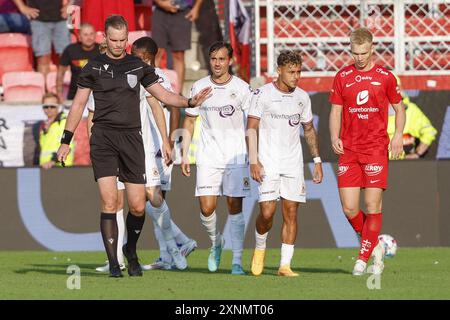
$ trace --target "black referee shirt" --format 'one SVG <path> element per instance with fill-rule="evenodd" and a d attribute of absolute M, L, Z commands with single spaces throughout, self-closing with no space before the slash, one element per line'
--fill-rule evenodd
<path fill-rule="evenodd" d="M 84 66 L 78 79 L 78 86 L 85 88 L 89 88 L 93 90 L 95 106 L 93 121 L 97 127 L 103 128 L 124 129 L 137 129 L 141 128 L 140 112 L 140 83 L 145 88 L 157 82 L 159 78 L 155 73 L 154 67 L 150 66 L 138 58 L 127 54 L 123 59 L 111 59 L 105 54 L 101 54 L 91 60 Z"/>

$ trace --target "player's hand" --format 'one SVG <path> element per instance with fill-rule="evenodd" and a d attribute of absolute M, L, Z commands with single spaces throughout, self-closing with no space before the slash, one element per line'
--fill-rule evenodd
<path fill-rule="evenodd" d="M 178 11 L 178 7 L 173 5 L 171 0 L 157 0 L 159 1 L 155 1 L 158 7 L 167 12 L 172 13 L 177 13 Z"/>
<path fill-rule="evenodd" d="M 337 138 L 337 139 L 332 140 L 332 148 L 335 153 L 335 154 L 339 155 L 344 154 L 344 152 L 343 143 L 341 139 Z"/>
<path fill-rule="evenodd" d="M 392 156 L 393 159 L 398 159 L 403 152 L 403 136 L 400 134 L 394 134 L 390 144 L 390 149 Z"/>
<path fill-rule="evenodd" d="M 40 12 L 39 9 L 33 8 L 26 5 L 22 6 L 24 7 L 19 8 L 19 11 L 24 15 L 30 20 L 36 19 L 39 15 Z"/>
<path fill-rule="evenodd" d="M 71 150 L 69 145 L 65 144 L 61 144 L 57 152 L 57 158 L 58 162 L 64 163 Z"/>
<path fill-rule="evenodd" d="M 260 162 L 259 161 L 255 164 L 250 164 L 250 172 L 252 179 L 260 183 L 262 183 L 264 178 L 264 168 Z"/>
<path fill-rule="evenodd" d="M 162 147 L 162 155 L 164 159 L 166 165 L 169 166 L 172 162 L 172 149 L 170 146 L 169 142 L 165 143 L 164 143 Z"/>
<path fill-rule="evenodd" d="M 322 163 L 317 163 L 314 165 L 313 176 L 313 182 L 317 184 L 321 183 L 323 179 L 323 174 Z"/>
<path fill-rule="evenodd" d="M 212 88 L 210 87 L 208 87 L 201 90 L 201 91 L 191 98 L 191 103 L 193 106 L 197 106 L 201 105 L 204 101 L 211 97 L 213 95 L 211 94 Z"/>
<path fill-rule="evenodd" d="M 190 177 L 190 167 L 189 160 L 187 159 L 183 159 L 181 165 L 182 174 L 187 177 Z"/>
<path fill-rule="evenodd" d="M 185 14 L 185 18 L 191 22 L 193 22 L 198 19 L 199 15 L 199 9 L 195 8 L 193 8 L 193 10 L 192 8 L 186 16 Z"/>

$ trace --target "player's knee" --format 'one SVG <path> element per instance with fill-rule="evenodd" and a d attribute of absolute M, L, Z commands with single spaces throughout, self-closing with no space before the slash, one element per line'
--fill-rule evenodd
<path fill-rule="evenodd" d="M 112 202 L 110 203 L 103 203 L 102 207 L 102 211 L 105 212 L 117 212 L 117 207 L 116 203 L 112 203 Z"/>
<path fill-rule="evenodd" d="M 145 212 L 145 201 L 144 203 L 134 204 L 129 204 L 129 209 L 134 215 L 139 216 L 143 215 Z"/>
<path fill-rule="evenodd" d="M 147 198 L 150 202 L 153 207 L 159 208 L 162 204 L 164 200 L 160 191 L 158 193 L 158 190 L 146 190 Z"/>
<path fill-rule="evenodd" d="M 381 212 L 381 203 L 378 201 L 366 201 L 365 204 L 367 213 L 377 213 Z"/>
<path fill-rule="evenodd" d="M 207 217 L 213 214 L 215 210 L 215 207 L 213 206 L 204 205 L 201 209 L 203 216 Z"/>
<path fill-rule="evenodd" d="M 359 211 L 359 207 L 349 206 L 344 205 L 343 208 L 343 210 L 346 216 L 350 218 L 351 218 L 357 215 Z"/>

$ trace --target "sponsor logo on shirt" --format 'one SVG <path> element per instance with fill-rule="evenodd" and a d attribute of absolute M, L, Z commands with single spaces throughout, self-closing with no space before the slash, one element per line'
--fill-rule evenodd
<path fill-rule="evenodd" d="M 380 86 L 382 84 L 379 82 L 374 81 L 369 83 L 371 83 L 371 84 L 376 86 Z"/>
<path fill-rule="evenodd" d="M 364 81 L 367 80 L 372 80 L 372 77 L 370 76 L 364 76 L 359 75 L 355 76 L 355 81 L 358 82 Z"/>
<path fill-rule="evenodd" d="M 364 169 L 367 176 L 373 176 L 377 175 L 383 170 L 383 166 L 378 164 L 367 164 Z"/>
<path fill-rule="evenodd" d="M 352 73 L 353 71 L 354 70 L 351 70 L 347 71 L 342 71 L 341 73 L 341 77 L 344 77 Z"/>
<path fill-rule="evenodd" d="M 210 106 L 212 107 L 205 106 L 199 107 L 203 110 L 207 112 L 218 112 L 220 116 L 224 118 L 229 117 L 233 115 L 236 109 L 235 108 L 233 105 L 225 105 L 227 106 L 216 107 Z"/>
<path fill-rule="evenodd" d="M 287 115 L 285 114 L 277 114 L 271 113 L 270 116 L 272 119 L 279 120 L 288 120 L 288 124 L 293 127 L 294 127 L 300 124 L 300 114 Z"/>
<path fill-rule="evenodd" d="M 376 72 L 380 73 L 384 75 L 388 75 L 388 72 L 384 71 L 382 68 L 378 68 L 377 67 Z"/>
<path fill-rule="evenodd" d="M 338 173 L 337 171 L 338 176 L 340 176 L 346 173 L 349 168 L 349 166 L 341 165 L 338 168 Z"/>
<path fill-rule="evenodd" d="M 369 94 L 368 90 L 362 90 L 364 91 L 360 91 L 357 95 L 357 105 L 362 105 L 367 103 L 369 99 Z"/>
<path fill-rule="evenodd" d="M 347 88 L 348 88 L 355 84 L 357 82 L 351 82 L 353 83 L 348 83 L 344 86 Z"/>

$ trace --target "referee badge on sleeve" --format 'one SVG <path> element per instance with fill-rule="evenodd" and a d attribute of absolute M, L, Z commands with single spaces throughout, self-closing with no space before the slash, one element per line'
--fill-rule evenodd
<path fill-rule="evenodd" d="M 133 88 L 137 85 L 137 76 L 132 74 L 127 74 L 127 81 L 130 87 Z"/>

